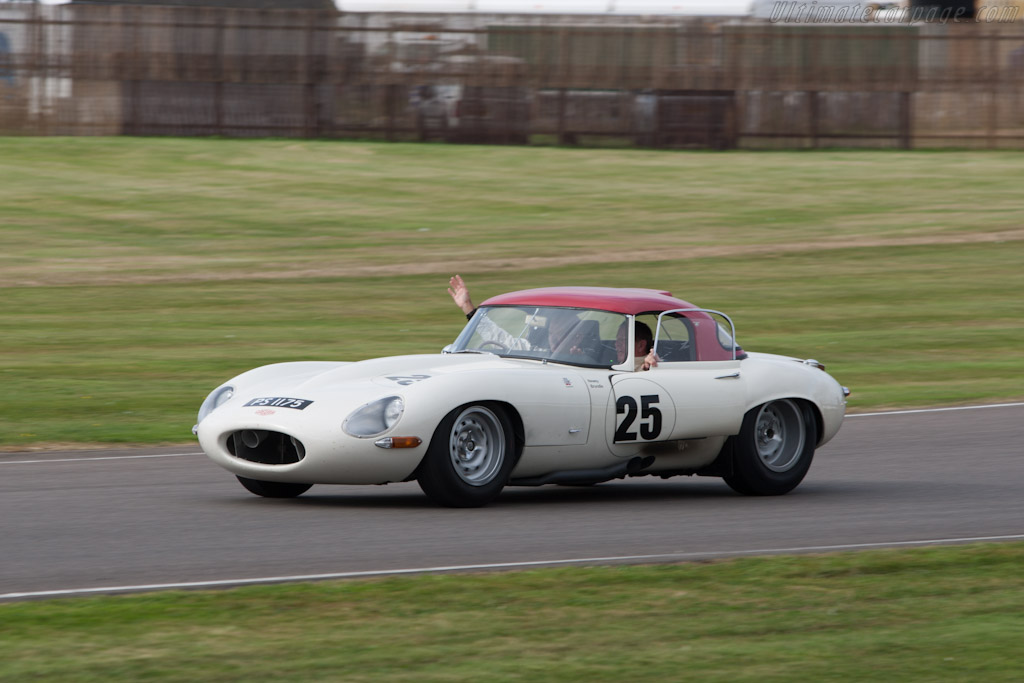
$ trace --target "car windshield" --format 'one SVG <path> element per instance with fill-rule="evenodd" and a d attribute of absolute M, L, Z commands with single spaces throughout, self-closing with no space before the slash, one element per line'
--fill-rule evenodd
<path fill-rule="evenodd" d="M 525 358 L 596 367 L 609 367 L 625 360 L 618 357 L 615 341 L 618 330 L 627 320 L 626 315 L 599 310 L 551 307 L 483 307 L 475 315 L 449 350 L 454 353 L 486 352 L 505 357 Z"/>

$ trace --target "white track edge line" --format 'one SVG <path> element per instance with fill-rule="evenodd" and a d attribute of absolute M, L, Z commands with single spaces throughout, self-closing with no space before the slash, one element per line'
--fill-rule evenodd
<path fill-rule="evenodd" d="M 973 410 L 991 408 L 1019 407 L 1024 406 L 1024 402 L 1015 402 L 1011 403 L 993 404 L 973 406 L 964 406 L 900 410 L 887 411 L 867 413 L 861 413 L 847 414 L 845 418 L 851 418 L 875 416 L 896 415 L 954 411 Z"/>
<path fill-rule="evenodd" d="M 473 564 L 412 568 L 339 572 L 331 573 L 168 583 L 20 592 L 0 594 L 0 601 L 34 598 L 58 597 L 180 589 L 239 587 L 248 585 L 285 583 L 307 581 L 395 576 L 399 575 L 548 567 L 580 564 L 655 561 L 678 561 L 701 558 L 718 558 L 734 556 L 789 554 L 882 548 L 889 548 L 999 541 L 1024 540 L 1024 534 L 1009 535 L 881 542 L 725 551 L 714 551 L 578 558 L 500 563 Z"/>
<path fill-rule="evenodd" d="M 203 455 L 202 451 L 186 453 L 155 454 L 114 456 L 48 459 L 7 461 L 0 460 L 0 465 L 49 463 L 94 461 L 128 459 L 138 459 L 176 457 Z"/>

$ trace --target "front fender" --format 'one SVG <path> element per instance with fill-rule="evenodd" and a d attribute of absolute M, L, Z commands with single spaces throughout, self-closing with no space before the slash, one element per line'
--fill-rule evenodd
<path fill-rule="evenodd" d="M 561 446 L 587 443 L 591 426 L 591 405 L 589 391 L 583 377 L 572 368 L 560 367 L 556 370 L 545 367 L 529 368 L 518 369 L 484 369 L 437 376 L 406 387 L 407 412 L 415 413 L 421 410 L 431 411 L 438 421 L 452 409 L 458 406 L 481 402 L 499 402 L 512 406 L 519 415 L 523 429 L 524 447 Z"/>

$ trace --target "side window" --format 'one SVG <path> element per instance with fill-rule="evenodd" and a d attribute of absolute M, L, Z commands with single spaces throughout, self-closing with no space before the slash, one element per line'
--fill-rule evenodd
<path fill-rule="evenodd" d="M 638 324 L 645 325 L 650 329 L 652 343 L 657 330 L 658 316 L 655 314 L 638 314 L 635 319 Z"/>
<path fill-rule="evenodd" d="M 580 339 L 577 345 L 590 356 L 590 362 L 597 365 L 609 366 L 618 362 L 616 346 L 616 339 L 619 327 L 624 323 L 624 317 L 620 314 L 592 310 L 579 313 L 580 323 L 578 329 Z"/>
<path fill-rule="evenodd" d="M 665 316 L 662 320 L 661 328 L 658 332 L 658 340 L 656 352 L 663 362 L 680 362 L 693 361 L 696 357 L 692 326 L 692 322 L 681 316 Z"/>

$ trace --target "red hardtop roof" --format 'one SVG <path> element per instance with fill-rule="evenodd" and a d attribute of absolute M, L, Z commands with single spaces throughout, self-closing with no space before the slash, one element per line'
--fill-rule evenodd
<path fill-rule="evenodd" d="M 483 302 L 481 306 L 543 306 L 585 308 L 635 315 L 646 312 L 657 312 L 674 309 L 687 308 L 698 308 L 688 302 L 671 296 L 670 292 L 662 290 L 630 288 L 585 287 L 584 286 L 541 288 L 517 291 L 492 297 Z"/>

